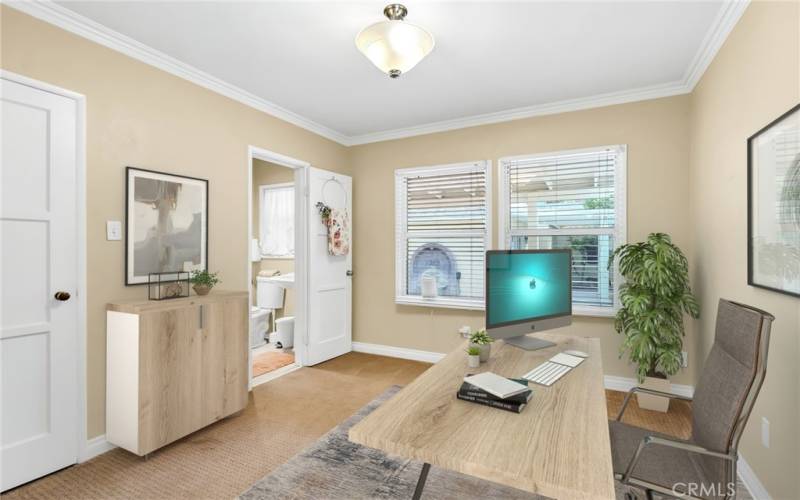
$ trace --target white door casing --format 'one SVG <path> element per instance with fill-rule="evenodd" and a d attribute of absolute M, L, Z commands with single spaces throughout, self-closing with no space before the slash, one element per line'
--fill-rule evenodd
<path fill-rule="evenodd" d="M 352 254 L 352 177 L 316 168 L 310 167 L 308 171 L 307 211 L 308 217 L 308 259 L 307 326 L 306 347 L 307 357 L 304 361 L 304 365 L 313 365 L 351 351 L 352 347 Z M 319 201 L 333 208 L 346 210 L 349 216 L 350 240 L 350 250 L 346 256 L 330 256 L 327 249 L 327 229 L 316 206 Z"/>
<path fill-rule="evenodd" d="M 4 79 L 2 85 L 2 159 L 0 181 L 0 356 L 2 363 L 0 386 L 2 407 L 0 490 L 5 490 L 77 462 L 79 426 L 78 420 L 79 378 L 76 368 L 79 354 L 78 330 L 79 304 L 77 297 L 79 279 L 77 167 L 78 105 L 73 99 Z M 70 300 L 61 301 L 53 298 L 58 291 L 70 293 Z"/>

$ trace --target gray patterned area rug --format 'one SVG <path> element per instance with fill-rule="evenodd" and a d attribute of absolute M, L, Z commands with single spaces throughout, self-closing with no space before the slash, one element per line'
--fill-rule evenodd
<path fill-rule="evenodd" d="M 239 497 L 243 500 L 300 499 L 350 500 L 365 499 L 411 499 L 423 465 L 419 462 L 408 460 L 350 442 L 347 436 L 350 428 L 400 390 L 399 386 L 393 386 L 309 447 L 267 475 Z M 547 500 L 543 497 L 448 470 L 431 467 L 422 497 L 428 499 L 502 499 Z M 624 499 L 624 486 L 616 482 L 616 495 L 618 500 Z M 738 499 L 750 498 L 740 485 Z"/>

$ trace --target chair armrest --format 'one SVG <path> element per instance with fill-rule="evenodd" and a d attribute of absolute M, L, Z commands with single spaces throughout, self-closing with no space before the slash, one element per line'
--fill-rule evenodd
<path fill-rule="evenodd" d="M 629 403 L 631 397 L 634 393 L 639 392 L 652 395 L 666 397 L 671 399 L 675 399 L 692 402 L 692 398 L 675 394 L 655 390 L 639 387 L 631 388 L 626 395 L 621 408 L 616 418 L 617 421 L 620 421 Z"/>
<path fill-rule="evenodd" d="M 709 450 L 701 446 L 683 441 L 670 439 L 650 435 L 643 438 L 640 442 L 637 449 L 628 466 L 621 480 L 623 483 L 627 483 L 641 455 L 647 446 L 652 445 L 658 445 L 671 447 L 685 450 L 691 452 L 728 460 L 735 463 L 737 458 L 731 454 L 726 454 Z"/>

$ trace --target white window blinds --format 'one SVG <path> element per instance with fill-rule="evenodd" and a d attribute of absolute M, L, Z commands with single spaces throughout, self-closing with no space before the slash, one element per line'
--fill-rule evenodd
<path fill-rule="evenodd" d="M 397 170 L 396 179 L 397 223 L 397 301 L 403 303 L 428 304 L 447 307 L 483 308 L 483 291 L 484 259 L 489 233 L 488 170 L 486 161 L 461 165 Z M 435 280 L 435 297 L 423 297 L 423 278 Z"/>
<path fill-rule="evenodd" d="M 525 249 L 572 248 L 573 303 L 575 309 L 599 312 L 612 310 L 615 305 L 616 287 L 614 271 L 608 269 L 609 258 L 615 247 L 624 243 L 625 202 L 624 189 L 625 146 L 614 146 L 586 150 L 526 156 L 500 160 L 505 199 L 501 203 L 505 214 L 504 241 L 509 249 Z"/>

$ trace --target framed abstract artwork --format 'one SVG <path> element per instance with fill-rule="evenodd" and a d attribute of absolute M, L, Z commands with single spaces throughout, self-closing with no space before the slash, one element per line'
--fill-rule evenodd
<path fill-rule="evenodd" d="M 786 294 L 800 297 L 800 103 L 748 139 L 748 284 Z"/>
<path fill-rule="evenodd" d="M 208 269 L 208 181 L 200 179 L 140 169 L 132 167 L 126 167 L 126 285 L 146 284 L 150 273 L 202 270 Z"/>

